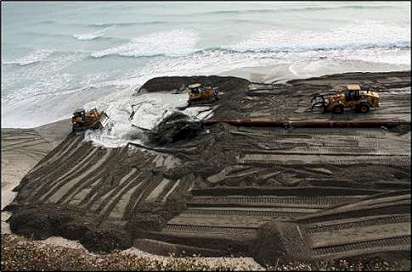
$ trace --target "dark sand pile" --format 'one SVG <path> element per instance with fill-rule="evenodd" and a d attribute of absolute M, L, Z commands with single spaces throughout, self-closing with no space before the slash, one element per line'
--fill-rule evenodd
<path fill-rule="evenodd" d="M 410 188 L 410 137 L 409 126 L 392 130 L 386 128 L 366 129 L 298 129 L 237 127 L 221 123 L 205 127 L 198 133 L 184 133 L 184 137 L 160 142 L 154 141 L 145 147 L 131 145 L 121 148 L 107 149 L 82 141 L 82 135 L 70 135 L 43 159 L 22 181 L 16 190 L 19 195 L 8 209 L 14 213 L 10 221 L 12 230 L 18 234 L 41 239 L 51 236 L 60 236 L 79 241 L 90 251 L 109 252 L 115 249 L 125 249 L 133 245 L 149 252 L 162 253 L 167 246 L 173 252 L 189 252 L 210 256 L 255 256 L 258 252 L 253 249 L 256 244 L 260 227 L 269 222 L 291 222 L 334 209 L 339 206 L 360 203 L 366 198 L 388 193 L 396 194 L 374 205 L 383 205 L 385 213 L 373 213 L 379 210 L 374 206 L 362 214 L 340 213 L 335 228 L 316 228 L 312 225 L 303 225 L 310 231 L 301 233 L 306 247 L 314 250 L 302 256 L 307 259 L 331 259 L 380 251 L 384 253 L 410 251 L 410 229 L 406 228 L 408 210 L 403 208 L 410 200 L 410 193 L 403 193 Z M 199 81 L 220 88 L 222 94 L 214 113 L 214 118 L 251 118 L 262 117 L 285 118 L 296 120 L 346 120 L 392 118 L 410 121 L 410 72 L 387 73 L 351 73 L 304 80 L 296 80 L 283 84 L 260 84 L 233 77 L 164 77 L 150 80 L 139 90 L 148 92 L 163 91 L 174 91 L 183 85 Z M 382 108 L 364 115 L 348 113 L 341 115 L 308 113 L 311 95 L 342 83 L 358 83 L 379 87 Z M 380 235 L 391 242 L 380 244 L 378 235 L 369 237 L 367 241 L 360 241 L 362 231 L 367 232 L 387 224 L 391 230 Z M 354 247 L 344 247 L 318 238 L 326 232 L 330 235 L 350 237 Z M 372 220 L 367 216 L 383 216 L 388 219 Z M 275 252 L 266 252 L 274 256 L 268 263 L 275 264 Z M 326 246 L 331 250 L 323 251 L 315 248 Z M 391 247 L 400 238 L 399 247 Z M 317 224 L 331 224 L 322 219 Z M 352 228 L 361 228 L 355 234 Z"/>

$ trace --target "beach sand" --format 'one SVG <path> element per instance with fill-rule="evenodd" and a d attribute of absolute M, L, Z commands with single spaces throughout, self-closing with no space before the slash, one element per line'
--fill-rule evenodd
<path fill-rule="evenodd" d="M 13 201 L 16 194 L 13 190 L 20 182 L 23 177 L 45 156 L 65 138 L 70 132 L 71 126 L 69 120 L 63 120 L 36 128 L 28 129 L 2 128 L 1 135 L 2 158 L 1 163 L 2 170 L 1 175 L 1 189 L 2 193 L 1 206 L 2 210 Z M 8 211 L 2 211 L 1 216 L 1 229 L 2 233 L 10 233 L 9 223 L 5 222 L 11 215 Z"/>

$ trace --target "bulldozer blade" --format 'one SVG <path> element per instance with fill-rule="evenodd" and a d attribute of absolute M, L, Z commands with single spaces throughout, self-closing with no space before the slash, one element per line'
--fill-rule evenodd
<path fill-rule="evenodd" d="M 109 118 L 107 114 L 103 112 L 100 119 L 100 123 L 102 127 L 106 127 L 109 121 Z"/>

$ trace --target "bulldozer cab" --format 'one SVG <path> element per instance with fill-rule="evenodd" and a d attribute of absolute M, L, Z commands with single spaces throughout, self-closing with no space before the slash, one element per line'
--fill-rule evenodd
<path fill-rule="evenodd" d="M 361 98 L 360 93 L 361 88 L 360 85 L 356 84 L 351 84 L 346 86 L 345 95 L 346 102 L 347 101 L 356 101 L 360 99 Z"/>
<path fill-rule="evenodd" d="M 200 83 L 194 83 L 196 84 L 192 84 L 188 86 L 189 89 L 192 94 L 200 94 L 202 92 L 201 85 Z"/>
<path fill-rule="evenodd" d="M 188 85 L 187 88 L 189 93 L 189 97 L 188 101 L 189 105 L 191 105 L 195 103 L 198 104 L 205 103 L 209 103 L 218 100 L 218 90 L 217 88 L 213 88 L 210 86 L 203 87 L 201 83 L 193 83 L 195 84 Z"/>
<path fill-rule="evenodd" d="M 77 110 L 73 113 L 72 122 L 72 130 L 75 131 L 80 131 L 88 129 L 97 129 L 105 127 L 108 122 L 108 117 L 104 111 L 100 112 L 95 108 L 87 112 L 83 109 L 79 109 Z"/>
<path fill-rule="evenodd" d="M 350 84 L 346 86 L 346 89 L 349 91 L 360 91 L 361 89 L 360 85 L 356 84 Z"/>
<path fill-rule="evenodd" d="M 84 109 L 77 109 L 73 114 L 73 118 L 79 118 L 77 117 L 81 118 L 82 122 L 83 121 L 85 120 L 85 116 L 86 114 Z"/>
<path fill-rule="evenodd" d="M 345 97 L 346 101 L 356 101 L 360 99 L 360 95 L 359 91 L 348 91 L 345 93 Z"/>

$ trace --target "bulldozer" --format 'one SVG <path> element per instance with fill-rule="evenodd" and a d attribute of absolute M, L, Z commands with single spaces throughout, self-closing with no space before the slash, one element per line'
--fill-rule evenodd
<path fill-rule="evenodd" d="M 189 96 L 188 102 L 189 106 L 195 104 L 199 104 L 213 102 L 218 100 L 219 99 L 218 94 L 219 96 L 218 88 L 216 87 L 203 87 L 201 83 L 193 83 L 195 84 L 188 85 L 186 89 L 188 90 Z"/>
<path fill-rule="evenodd" d="M 72 122 L 72 131 L 74 132 L 83 131 L 89 129 L 99 129 L 105 127 L 107 123 L 109 118 L 106 113 L 102 111 L 100 112 L 95 108 L 87 112 L 83 109 L 79 109 L 77 110 L 73 113 Z"/>
<path fill-rule="evenodd" d="M 380 107 L 380 98 L 378 93 L 374 92 L 372 88 L 368 87 L 362 87 L 358 84 L 348 84 L 350 85 L 340 86 L 336 88 L 334 92 L 315 94 L 311 101 L 312 107 L 312 111 L 323 112 L 330 112 L 338 114 L 342 114 L 347 109 L 354 110 L 360 113 L 366 113 L 373 109 Z"/>

